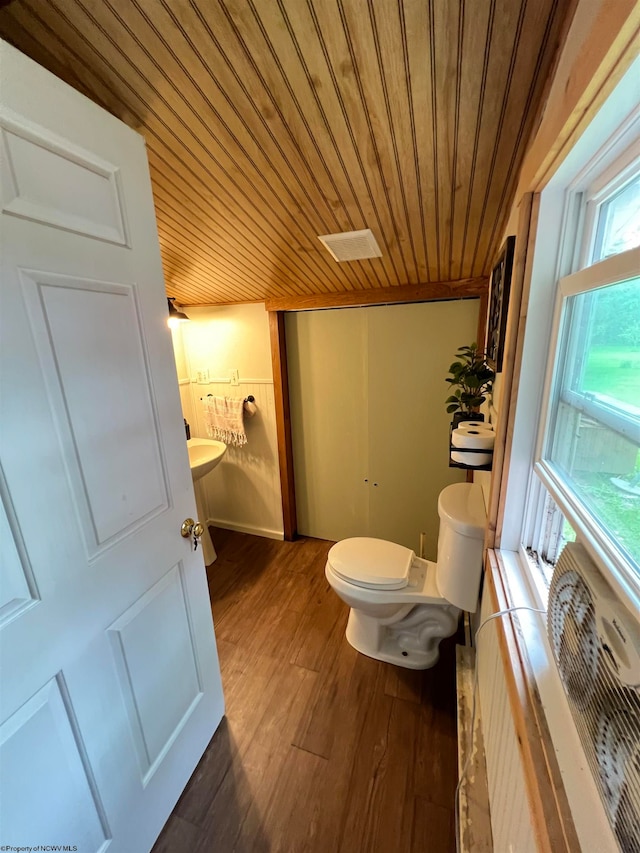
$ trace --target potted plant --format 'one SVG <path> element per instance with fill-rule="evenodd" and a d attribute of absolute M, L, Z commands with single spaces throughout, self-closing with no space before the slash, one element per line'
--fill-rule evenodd
<path fill-rule="evenodd" d="M 448 413 L 453 413 L 454 427 L 463 420 L 484 420 L 484 416 L 478 413 L 479 408 L 491 392 L 495 375 L 494 370 L 487 364 L 484 351 L 479 350 L 475 342 L 469 346 L 460 347 L 456 354 L 456 360 L 451 365 L 449 369 L 450 376 L 445 379 L 453 393 L 446 400 Z"/>

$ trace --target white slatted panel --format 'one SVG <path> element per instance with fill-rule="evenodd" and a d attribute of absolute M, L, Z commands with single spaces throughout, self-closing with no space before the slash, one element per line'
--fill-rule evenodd
<path fill-rule="evenodd" d="M 523 766 L 520 757 L 515 729 L 511 714 L 505 676 L 497 638 L 496 624 L 488 624 L 482 631 L 478 639 L 478 667 L 479 707 L 484 738 L 494 849 L 500 853 L 534 853 L 537 849 L 527 799 Z M 481 612 L 481 621 L 492 613 L 488 598 L 485 594 Z"/>

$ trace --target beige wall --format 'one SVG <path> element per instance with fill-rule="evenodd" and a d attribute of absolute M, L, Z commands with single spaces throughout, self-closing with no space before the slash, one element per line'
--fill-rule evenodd
<path fill-rule="evenodd" d="M 282 538 L 283 530 L 268 316 L 262 303 L 240 305 L 187 309 L 191 322 L 182 324 L 173 333 L 174 347 L 184 415 L 190 423 L 192 437 L 207 437 L 200 398 L 208 394 L 237 397 L 255 396 L 258 412 L 253 418 L 244 418 L 248 442 L 241 448 L 229 448 L 223 460 L 211 475 L 203 479 L 197 487 L 202 489 L 209 520 L 219 526 L 274 538 Z M 201 385 L 196 382 L 198 372 L 209 370 L 209 382 Z M 240 381 L 237 386 L 230 383 L 232 369 L 238 371 Z"/>
<path fill-rule="evenodd" d="M 197 308 L 188 308 L 188 314 L 192 321 L 188 324 L 182 324 L 185 347 L 188 354 L 192 374 L 202 367 L 215 367 L 219 372 L 217 376 L 230 378 L 230 370 L 239 369 L 241 377 L 266 377 L 272 380 L 268 315 L 262 302 L 256 303 Z"/>

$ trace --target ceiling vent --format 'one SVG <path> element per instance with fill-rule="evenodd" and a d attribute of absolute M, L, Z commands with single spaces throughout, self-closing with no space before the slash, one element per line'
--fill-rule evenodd
<path fill-rule="evenodd" d="M 373 234 L 370 229 L 363 230 L 319 236 L 319 240 L 323 243 L 335 260 L 339 262 L 359 260 L 383 256 Z"/>

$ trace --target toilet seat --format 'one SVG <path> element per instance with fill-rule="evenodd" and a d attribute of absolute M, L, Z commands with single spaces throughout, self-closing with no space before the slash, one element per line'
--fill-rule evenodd
<path fill-rule="evenodd" d="M 343 540 L 332 547 L 328 555 L 328 563 L 334 573 L 345 581 L 361 588 L 383 590 L 400 590 L 407 586 L 411 567 L 415 559 L 415 553 L 406 547 L 383 540 L 365 537 L 357 537 Z"/>

